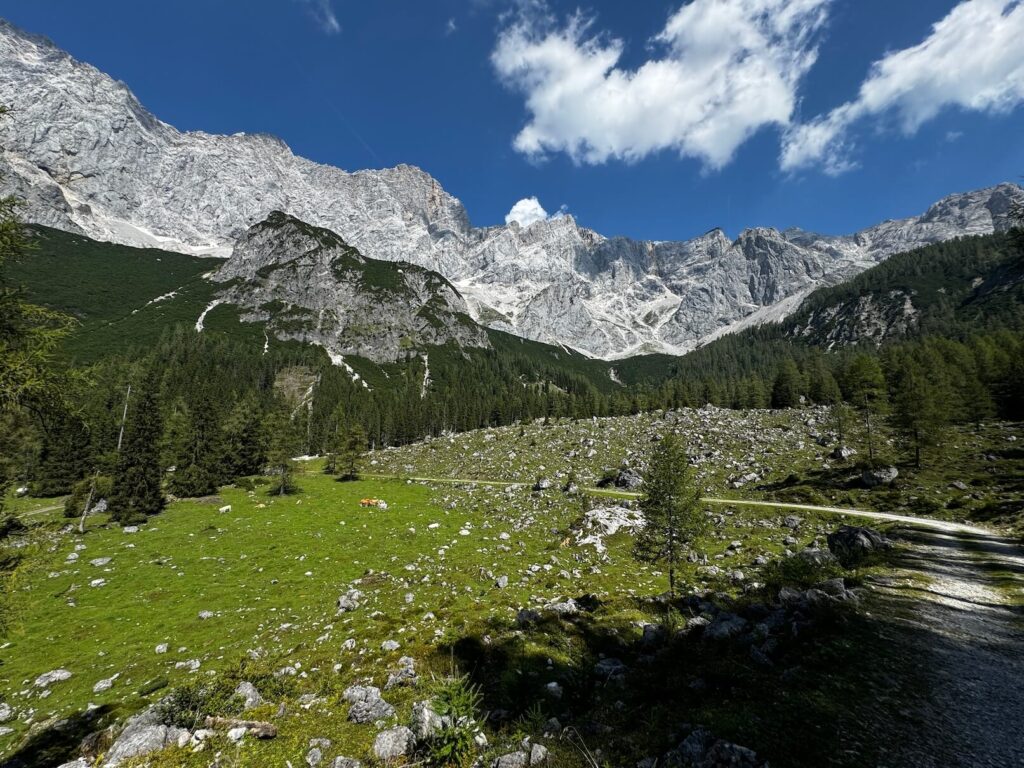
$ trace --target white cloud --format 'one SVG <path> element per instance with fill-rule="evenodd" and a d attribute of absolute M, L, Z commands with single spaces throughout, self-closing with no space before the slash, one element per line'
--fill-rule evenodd
<path fill-rule="evenodd" d="M 514 221 L 524 228 L 529 226 L 538 221 L 547 220 L 549 216 L 536 197 L 532 197 L 519 200 L 508 213 L 505 218 L 505 223 L 510 224 Z M 564 208 L 557 215 L 561 215 L 564 211 Z"/>
<path fill-rule="evenodd" d="M 1024 101 L 1024 2 L 1020 0 L 964 0 L 932 28 L 931 34 L 918 45 L 891 53 L 873 64 L 870 74 L 862 84 L 857 98 L 806 124 L 792 129 L 785 138 L 780 159 L 783 170 L 794 170 L 820 164 L 826 173 L 839 173 L 850 168 L 848 130 L 855 123 L 873 115 L 893 117 L 904 135 L 911 135 L 945 108 L 956 107 L 967 110 L 993 113 L 1008 112 Z"/>
<path fill-rule="evenodd" d="M 618 67 L 625 43 L 593 31 L 594 20 L 578 13 L 560 26 L 538 0 L 528 1 L 500 35 L 491 60 L 502 82 L 523 94 L 530 119 L 514 140 L 515 149 L 534 158 L 565 151 L 575 162 L 598 164 L 613 159 L 633 161 L 666 149 L 701 160 L 707 167 L 718 168 L 729 162 L 738 146 L 765 125 L 789 126 L 799 83 L 816 59 L 816 35 L 825 22 L 830 0 L 693 0 L 672 13 L 662 31 L 650 41 L 654 54 L 634 71 Z"/>
<path fill-rule="evenodd" d="M 455 33 L 458 29 L 458 27 L 455 18 L 449 18 L 446 23 L 445 28 L 445 35 L 449 36 Z"/>
<path fill-rule="evenodd" d="M 331 35 L 340 33 L 341 27 L 333 9 L 332 0 L 300 0 L 308 9 L 310 13 L 321 29 L 325 33 Z"/>

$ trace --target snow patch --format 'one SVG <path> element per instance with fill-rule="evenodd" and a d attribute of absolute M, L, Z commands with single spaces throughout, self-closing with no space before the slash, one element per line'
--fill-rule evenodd
<path fill-rule="evenodd" d="M 210 302 L 197 319 L 195 326 L 195 330 L 198 332 L 203 332 L 205 320 L 209 312 L 219 305 L 226 303 L 226 299 L 215 299 Z"/>
<path fill-rule="evenodd" d="M 341 354 L 330 350 L 326 350 L 333 365 L 343 368 L 350 376 L 353 382 L 361 383 L 366 390 L 372 389 L 369 385 L 350 365 L 345 362 L 344 358 Z"/>

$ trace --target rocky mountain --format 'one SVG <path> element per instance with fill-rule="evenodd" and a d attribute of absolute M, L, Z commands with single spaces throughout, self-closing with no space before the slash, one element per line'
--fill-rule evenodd
<path fill-rule="evenodd" d="M 776 335 L 824 347 L 869 346 L 922 334 L 962 338 L 994 328 L 1024 328 L 1024 263 L 1019 248 L 1005 235 L 992 235 L 945 242 L 903 252 L 841 284 L 818 290 L 808 296 L 799 309 L 775 328 Z"/>
<path fill-rule="evenodd" d="M 1005 228 L 1010 201 L 1024 199 L 1023 191 L 1012 183 L 946 198 L 920 216 L 881 224 L 846 237 L 824 236 L 798 230 L 748 229 L 733 241 L 719 229 L 685 242 L 656 242 L 604 237 L 565 215 L 522 226 L 474 227 L 461 203 L 425 172 L 409 166 L 350 173 L 295 156 L 282 141 L 266 135 L 182 133 L 146 111 L 126 86 L 59 50 L 52 43 L 0 22 L 0 102 L 14 107 L 14 114 L 0 124 L 0 191 L 22 195 L 30 221 L 116 243 L 157 247 L 193 254 L 229 256 L 237 240 L 243 256 L 253 236 L 249 229 L 276 210 L 335 233 L 367 258 L 406 262 L 442 274 L 466 299 L 468 312 L 482 324 L 536 340 L 566 345 L 598 357 L 615 358 L 651 351 L 685 352 L 727 331 L 784 317 L 814 288 L 837 283 L 898 252 L 966 234 L 985 234 Z M 314 293 L 317 289 L 291 286 L 288 291 Z"/>
<path fill-rule="evenodd" d="M 490 347 L 486 331 L 469 317 L 468 309 L 460 293 L 440 274 L 406 262 L 389 262 L 366 258 L 331 231 L 311 226 L 282 212 L 273 212 L 266 220 L 251 227 L 241 236 L 231 256 L 211 278 L 223 286 L 204 312 L 223 303 L 241 308 L 241 321 L 264 323 L 266 333 L 280 340 L 296 340 L 324 347 L 339 365 L 345 355 L 356 355 L 377 362 L 392 362 L 418 349 L 453 342 L 461 347 Z M 196 323 L 202 328 L 202 315 Z"/>

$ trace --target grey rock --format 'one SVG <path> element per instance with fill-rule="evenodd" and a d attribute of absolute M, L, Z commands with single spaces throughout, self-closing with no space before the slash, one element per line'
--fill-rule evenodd
<path fill-rule="evenodd" d="M 242 681 L 237 686 L 234 692 L 234 696 L 241 698 L 243 701 L 243 710 L 248 710 L 259 706 L 264 703 L 264 699 L 254 685 L 247 681 Z"/>
<path fill-rule="evenodd" d="M 898 468 L 890 466 L 881 468 L 871 469 L 867 469 L 862 472 L 861 478 L 864 485 L 869 488 L 874 488 L 883 485 L 889 485 L 898 477 L 899 473 Z"/>
<path fill-rule="evenodd" d="M 620 660 L 616 658 L 605 658 L 597 662 L 594 667 L 594 673 L 596 677 L 609 681 L 621 681 L 628 672 L 628 667 Z"/>
<path fill-rule="evenodd" d="M 520 750 L 500 756 L 492 762 L 492 768 L 529 768 L 530 762 L 530 755 L 524 751 Z"/>
<path fill-rule="evenodd" d="M 827 535 L 827 544 L 829 549 L 842 564 L 846 566 L 855 565 L 870 556 L 890 548 L 891 544 L 884 536 L 877 531 L 867 527 L 844 525 Z"/>
<path fill-rule="evenodd" d="M 338 598 L 337 605 L 338 611 L 343 613 L 357 610 L 360 606 L 363 595 L 362 592 L 356 589 L 349 589 L 346 593 Z"/>
<path fill-rule="evenodd" d="M 186 745 L 192 736 L 187 730 L 152 722 L 152 714 L 148 713 L 141 716 L 130 719 L 109 750 L 105 755 L 103 764 L 104 768 L 114 768 L 124 761 L 159 751 L 173 745 Z"/>
<path fill-rule="evenodd" d="M 740 635 L 747 627 L 747 621 L 741 617 L 727 612 L 723 612 L 717 616 L 704 630 L 704 637 L 711 640 L 725 640 L 734 638 Z"/>
<path fill-rule="evenodd" d="M 432 701 L 425 700 L 413 703 L 411 722 L 411 728 L 417 740 L 422 741 L 428 740 L 436 735 L 444 725 L 442 718 L 434 711 Z"/>
<path fill-rule="evenodd" d="M 540 765 L 547 761 L 548 754 L 547 748 L 542 745 L 537 743 L 530 744 L 529 755 L 529 766 L 535 766 Z"/>
<path fill-rule="evenodd" d="M 387 720 L 394 716 L 396 710 L 382 698 L 380 689 L 370 686 L 352 686 L 344 691 L 343 696 L 351 705 L 349 710 L 348 719 L 353 722 L 364 724 Z"/>
<path fill-rule="evenodd" d="M 331 768 L 363 768 L 363 764 L 358 760 L 348 757 L 340 756 L 335 758 L 331 765 Z"/>
<path fill-rule="evenodd" d="M 415 738 L 413 733 L 408 727 L 399 726 L 381 732 L 376 736 L 373 748 L 375 756 L 381 761 L 390 761 L 411 754 L 415 746 Z"/>
<path fill-rule="evenodd" d="M 48 687 L 54 683 L 66 681 L 72 677 L 72 673 L 65 669 L 61 668 L 40 675 L 34 680 L 34 685 L 39 688 L 43 688 Z"/>
<path fill-rule="evenodd" d="M 817 568 L 823 568 L 838 565 L 838 559 L 828 550 L 817 549 L 809 547 L 797 552 L 794 556 Z"/>

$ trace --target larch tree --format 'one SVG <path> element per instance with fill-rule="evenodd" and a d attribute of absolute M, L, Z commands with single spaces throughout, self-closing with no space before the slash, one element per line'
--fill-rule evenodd
<path fill-rule="evenodd" d="M 648 468 L 644 475 L 643 494 L 639 505 L 644 524 L 636 537 L 633 556 L 639 561 L 652 564 L 663 564 L 668 572 L 670 598 L 675 599 L 677 567 L 698 538 L 708 530 L 708 521 L 685 449 L 677 437 L 670 435 L 658 444 L 650 459 Z"/>
<path fill-rule="evenodd" d="M 860 412 L 864 422 L 869 462 L 875 462 L 874 438 L 874 425 L 871 416 L 883 413 L 887 406 L 887 394 L 885 377 L 877 358 L 866 354 L 858 354 L 850 363 L 845 372 L 845 383 L 850 401 Z"/>

